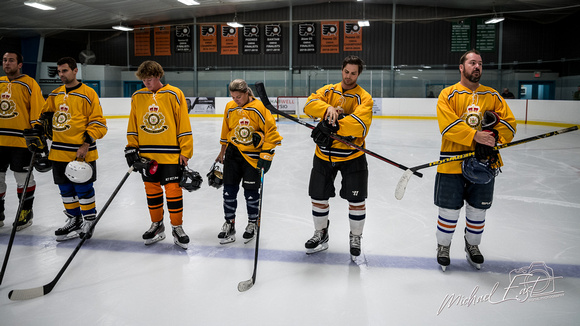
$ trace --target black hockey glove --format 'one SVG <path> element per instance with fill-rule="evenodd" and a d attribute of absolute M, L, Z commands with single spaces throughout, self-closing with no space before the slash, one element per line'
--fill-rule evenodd
<path fill-rule="evenodd" d="M 264 141 L 264 135 L 263 133 L 258 131 L 254 131 L 252 135 L 252 143 L 255 148 L 259 148 L 263 145 Z"/>
<path fill-rule="evenodd" d="M 272 160 L 274 156 L 274 149 L 267 151 L 262 151 L 260 154 L 260 158 L 258 159 L 257 166 L 258 169 L 264 169 L 264 173 L 268 172 L 271 166 Z"/>
<path fill-rule="evenodd" d="M 140 161 L 140 157 L 139 155 L 138 148 L 132 147 L 126 147 L 124 151 L 128 166 L 130 167 L 133 166 L 136 162 Z M 137 167 L 134 169 L 138 171 Z"/>
<path fill-rule="evenodd" d="M 44 132 L 48 139 L 52 140 L 52 127 L 54 112 L 45 112 L 41 114 L 39 119 L 38 122 L 40 122 L 44 129 Z"/>
<path fill-rule="evenodd" d="M 321 147 L 330 148 L 334 140 L 334 139 L 329 136 L 333 133 L 336 133 L 339 129 L 339 125 L 337 121 L 335 126 L 333 126 L 325 119 L 318 123 L 316 127 L 312 131 L 311 136 L 316 144 Z"/>
<path fill-rule="evenodd" d="M 44 150 L 47 146 L 46 137 L 44 134 L 44 128 L 40 125 L 36 124 L 33 128 L 23 130 L 23 134 L 28 148 L 31 152 L 39 152 Z"/>
<path fill-rule="evenodd" d="M 492 164 L 498 161 L 498 151 L 493 148 L 495 146 L 490 146 L 481 144 L 476 142 L 475 152 L 475 156 L 478 160 L 482 161 L 489 160 Z M 489 130 L 484 130 L 484 132 L 488 132 L 493 133 L 495 139 L 496 145 L 498 138 L 498 131 L 494 129 Z"/>

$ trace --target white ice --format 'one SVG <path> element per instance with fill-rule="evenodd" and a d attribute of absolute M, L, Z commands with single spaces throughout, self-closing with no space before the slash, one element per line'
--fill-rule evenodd
<path fill-rule="evenodd" d="M 501 150 L 505 164 L 496 182 L 494 205 L 488 212 L 481 250 L 486 260 L 479 272 L 467 263 L 463 249 L 464 217 L 460 220 L 451 250 L 452 263 L 443 273 L 435 260 L 437 210 L 432 201 L 435 167 L 422 170 L 423 178 L 412 177 L 402 201 L 395 200 L 394 189 L 404 170 L 368 156 L 370 174 L 366 224 L 362 242 L 364 260 L 358 264 L 349 261 L 347 203 L 339 198 L 331 199 L 329 250 L 307 257 L 303 243 L 313 235 L 311 208 L 307 188 L 314 148 L 309 129 L 290 121 L 280 121 L 278 125 L 284 144 L 277 149 L 271 170 L 265 176 L 257 283 L 247 292 L 239 293 L 236 285 L 252 276 L 255 241 L 244 244 L 240 236 L 246 224 L 245 203 L 240 191 L 237 222 L 238 242 L 220 246 L 217 237 L 223 222 L 222 191 L 208 186 L 205 176 L 219 151 L 220 118 L 191 118 L 194 135 L 194 156 L 189 165 L 205 177 L 201 190 L 184 194 L 184 228 L 192 240 L 186 252 L 174 245 L 169 231 L 165 241 L 146 247 L 140 237 L 150 224 L 141 176 L 132 174 L 97 224 L 93 238 L 86 241 L 50 294 L 32 300 L 9 301 L 9 290 L 39 287 L 53 280 L 80 240 L 57 243 L 53 231 L 65 223 L 61 199 L 50 173 L 34 173 L 38 184 L 34 208 L 34 225 L 17 233 L 0 291 L 0 326 L 22 325 L 433 325 L 578 325 L 580 310 L 580 132 L 571 132 Z M 438 160 L 440 138 L 436 120 L 410 120 L 374 119 L 367 141 L 367 148 L 405 166 L 410 167 Z M 128 169 L 123 155 L 127 119 L 108 119 L 109 133 L 99 142 L 98 179 L 95 185 L 98 209 L 103 206 Z M 6 225 L 0 229 L 0 258 L 4 258 L 17 205 L 13 175 L 8 171 Z M 519 125 L 516 140 L 563 128 L 553 126 Z M 533 262 L 534 271 L 526 273 Z"/>

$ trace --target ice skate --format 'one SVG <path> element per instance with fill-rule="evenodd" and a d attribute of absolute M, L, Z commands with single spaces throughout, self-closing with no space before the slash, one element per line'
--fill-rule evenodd
<path fill-rule="evenodd" d="M 82 220 L 81 216 L 73 216 L 65 211 L 64 213 L 68 218 L 66 224 L 62 227 L 56 230 L 55 233 L 56 237 L 56 241 L 64 241 L 79 237 L 80 232 L 82 227 Z"/>
<path fill-rule="evenodd" d="M 450 265 L 450 254 L 449 256 L 450 249 L 450 245 L 446 246 L 438 244 L 437 251 L 437 261 L 440 265 L 443 272 L 445 272 L 448 265 Z"/>
<path fill-rule="evenodd" d="M 466 258 L 469 263 L 477 269 L 479 270 L 481 269 L 481 265 L 484 261 L 484 258 L 480 251 L 478 247 L 478 245 L 470 245 L 465 238 L 465 244 Z"/>
<path fill-rule="evenodd" d="M 220 244 L 225 244 L 229 243 L 234 242 L 236 238 L 235 237 L 236 230 L 235 229 L 235 220 L 231 219 L 233 220 L 226 220 L 222 227 L 222 231 L 218 234 L 218 238 L 220 239 Z"/>
<path fill-rule="evenodd" d="M 305 243 L 306 251 L 307 254 L 311 254 L 319 252 L 328 249 L 328 239 L 329 241 L 328 231 L 329 221 L 327 221 L 327 227 L 320 230 L 315 230 L 313 237 Z"/>
<path fill-rule="evenodd" d="M 152 222 L 152 223 L 149 229 L 144 233 L 142 237 L 143 237 L 145 245 L 149 245 L 162 240 L 165 239 L 165 232 L 164 234 L 165 228 L 163 222 L 163 220 L 162 220 L 158 222 Z"/>
<path fill-rule="evenodd" d="M 184 249 L 188 249 L 188 244 L 190 240 L 188 236 L 184 231 L 181 225 L 177 226 L 172 226 L 172 234 L 174 238 L 174 243 L 180 247 Z"/>
<path fill-rule="evenodd" d="M 18 231 L 20 231 L 32 225 L 33 214 L 32 210 L 23 210 L 25 209 L 21 210 L 16 229 Z"/>
<path fill-rule="evenodd" d="M 350 240 L 350 252 L 352 260 L 355 261 L 358 256 L 360 256 L 361 252 L 361 241 L 362 235 L 353 235 L 351 232 L 349 236 Z"/>
<path fill-rule="evenodd" d="M 256 230 L 257 224 L 256 226 L 256 221 L 249 221 L 248 225 L 247 226 L 243 235 L 244 241 L 244 243 L 247 243 L 254 239 L 256 234 Z"/>
<path fill-rule="evenodd" d="M 92 216 L 85 216 L 84 222 L 83 222 L 81 231 L 79 235 L 82 239 L 89 239 L 91 238 L 93 233 L 93 229 L 92 228 L 96 220 L 94 215 L 90 215 Z"/>
<path fill-rule="evenodd" d="M 3 211 L 1 212 L 0 213 L 0 227 L 4 226 L 5 215 Z"/>

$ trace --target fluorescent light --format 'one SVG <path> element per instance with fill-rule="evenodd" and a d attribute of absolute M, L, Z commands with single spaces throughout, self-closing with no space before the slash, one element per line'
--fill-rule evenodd
<path fill-rule="evenodd" d="M 112 26 L 113 29 L 123 31 L 131 31 L 135 30 L 133 28 L 121 25 L 115 25 L 117 26 Z"/>
<path fill-rule="evenodd" d="M 36 8 L 36 9 L 45 10 L 54 10 L 57 8 L 51 6 L 36 2 L 24 2 L 24 6 L 25 5 Z"/>
<path fill-rule="evenodd" d="M 189 6 L 194 5 L 199 5 L 200 3 L 196 1 L 192 0 L 177 0 L 180 2 L 184 4 Z"/>
<path fill-rule="evenodd" d="M 486 24 L 495 24 L 501 22 L 505 20 L 505 17 L 500 17 L 494 16 L 494 17 L 489 19 L 483 22 Z"/>
<path fill-rule="evenodd" d="M 231 22 L 227 22 L 227 25 L 231 27 L 238 28 L 244 27 L 243 26 L 243 25 L 235 21 Z"/>
<path fill-rule="evenodd" d="M 360 20 L 359 22 L 358 20 L 358 25 L 361 27 L 366 27 L 370 26 L 370 22 L 367 20 Z"/>

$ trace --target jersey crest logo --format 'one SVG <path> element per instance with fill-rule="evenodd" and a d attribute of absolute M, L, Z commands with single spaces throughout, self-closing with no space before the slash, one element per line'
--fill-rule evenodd
<path fill-rule="evenodd" d="M 234 134 L 231 138 L 232 142 L 239 144 L 248 145 L 252 144 L 252 135 L 255 129 L 250 125 L 250 121 L 247 117 L 242 117 L 239 121 L 234 131 Z"/>
<path fill-rule="evenodd" d="M 159 112 L 159 108 L 156 104 L 149 105 L 148 111 L 143 117 L 143 124 L 139 127 L 146 132 L 155 134 L 163 132 L 169 128 L 165 123 L 165 118 L 163 114 Z"/>
<path fill-rule="evenodd" d="M 71 115 L 69 111 L 69 107 L 64 103 L 59 106 L 58 110 L 54 113 L 53 118 L 53 131 L 63 132 L 71 128 L 69 122 L 71 118 Z"/>
<path fill-rule="evenodd" d="M 15 103 L 11 99 L 11 94 L 7 92 L 1 94 L 0 105 L 0 118 L 5 119 L 9 119 L 18 116 L 18 112 L 16 112 L 16 107 Z"/>
<path fill-rule="evenodd" d="M 480 111 L 480 107 L 474 104 L 471 104 L 471 105 L 467 107 L 466 112 L 462 117 L 462 118 L 471 128 L 478 129 L 481 127 L 482 115 Z"/>

